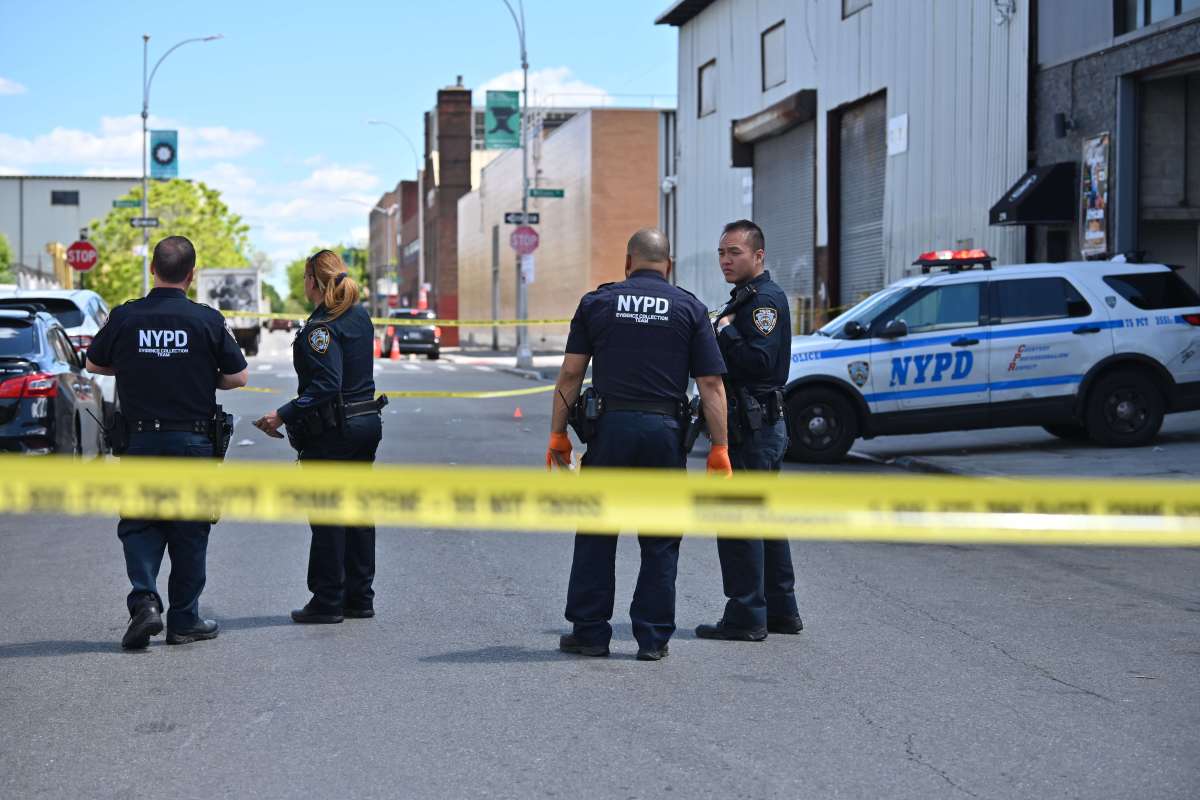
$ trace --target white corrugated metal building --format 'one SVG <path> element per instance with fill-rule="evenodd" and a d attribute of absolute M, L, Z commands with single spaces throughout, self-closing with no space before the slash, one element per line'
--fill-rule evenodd
<path fill-rule="evenodd" d="M 1029 4 L 1010 0 L 680 0 L 659 16 L 658 23 L 678 26 L 678 119 L 675 194 L 677 280 L 713 306 L 728 295 L 714 255 L 722 226 L 733 218 L 752 217 L 765 229 L 768 268 L 792 298 L 797 330 L 810 326 L 816 309 L 851 303 L 903 275 L 919 252 L 940 247 L 984 247 L 1004 263 L 1024 260 L 1024 231 L 989 226 L 988 209 L 1027 168 Z"/>

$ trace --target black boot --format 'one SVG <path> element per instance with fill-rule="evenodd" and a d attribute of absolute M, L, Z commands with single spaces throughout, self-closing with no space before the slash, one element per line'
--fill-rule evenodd
<path fill-rule="evenodd" d="M 767 636 L 766 628 L 754 629 L 737 628 L 727 625 L 723 618 L 715 625 L 702 624 L 694 630 L 698 638 L 737 641 L 752 641 L 756 642 L 765 640 Z"/>
<path fill-rule="evenodd" d="M 587 645 L 582 643 L 576 638 L 574 634 L 567 634 L 560 637 L 559 648 L 561 652 L 579 655 L 597 657 L 605 657 L 609 655 L 609 649 L 607 645 Z"/>
<path fill-rule="evenodd" d="M 788 634 L 799 634 L 803 629 L 803 622 L 799 615 L 793 616 L 768 616 L 767 621 L 767 629 L 769 633 Z"/>
<path fill-rule="evenodd" d="M 294 622 L 301 624 L 335 624 L 344 622 L 344 613 L 340 611 L 331 611 L 315 607 L 310 603 L 303 608 L 292 610 L 291 617 Z"/>
<path fill-rule="evenodd" d="M 172 645 L 180 645 L 202 640 L 207 640 L 216 638 L 219 632 L 219 625 L 214 619 L 202 620 L 192 628 L 184 630 L 169 630 L 167 636 L 167 644 Z"/>
<path fill-rule="evenodd" d="M 639 648 L 636 659 L 640 661 L 659 661 L 669 655 L 669 646 L 665 643 L 660 649 L 655 649 Z"/>
<path fill-rule="evenodd" d="M 144 649 L 148 646 L 150 638 L 161 633 L 164 627 L 158 603 L 153 597 L 148 597 L 137 604 L 132 612 L 129 626 L 123 637 L 121 644 L 122 648 L 131 650 L 138 649 Z"/>

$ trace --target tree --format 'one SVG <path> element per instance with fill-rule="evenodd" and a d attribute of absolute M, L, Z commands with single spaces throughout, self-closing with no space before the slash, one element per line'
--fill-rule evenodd
<path fill-rule="evenodd" d="M 11 249 L 8 240 L 4 234 L 0 232 L 0 283 L 14 283 L 15 279 L 11 271 Z"/>
<path fill-rule="evenodd" d="M 249 228 L 221 199 L 219 191 L 204 184 L 175 179 L 167 181 L 155 181 L 150 184 L 149 213 L 160 220 L 160 227 L 152 230 L 151 245 L 166 236 L 181 235 L 191 240 L 197 250 L 197 268 L 212 267 L 230 268 L 248 266 L 250 262 L 246 255 L 250 250 L 247 235 Z M 88 286 L 100 293 L 111 306 L 142 295 L 142 257 L 136 249 L 141 246 L 141 231 L 130 226 L 130 219 L 141 214 L 140 208 L 113 208 L 104 219 L 91 221 L 91 241 L 99 251 L 99 263 L 88 276 Z M 125 198 L 141 201 L 141 187 L 137 186 Z"/>
<path fill-rule="evenodd" d="M 271 313 L 277 313 L 284 312 L 284 301 L 275 287 L 264 280 L 262 282 L 263 294 L 268 299 Z"/>

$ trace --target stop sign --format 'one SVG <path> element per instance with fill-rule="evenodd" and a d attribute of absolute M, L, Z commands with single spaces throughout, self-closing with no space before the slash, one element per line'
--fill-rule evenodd
<path fill-rule="evenodd" d="M 536 231 L 532 227 L 526 226 L 519 226 L 514 230 L 510 236 L 510 245 L 514 251 L 520 255 L 528 255 L 533 253 L 537 248 L 539 244 L 539 237 Z"/>
<path fill-rule="evenodd" d="M 94 246 L 86 241 L 76 241 L 66 250 L 66 258 L 69 265 L 77 271 L 88 271 L 96 265 L 98 260 L 98 253 Z"/>

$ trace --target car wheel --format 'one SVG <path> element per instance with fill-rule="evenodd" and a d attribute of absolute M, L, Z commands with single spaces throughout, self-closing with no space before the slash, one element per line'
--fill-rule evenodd
<path fill-rule="evenodd" d="M 836 391 L 818 388 L 798 391 L 787 400 L 786 411 L 789 435 L 788 455 L 797 460 L 810 463 L 832 463 L 841 459 L 848 451 L 858 435 L 858 426 L 855 412 L 849 401 Z"/>
<path fill-rule="evenodd" d="M 1054 436 L 1067 441 L 1085 441 L 1089 439 L 1089 435 L 1087 430 L 1083 425 L 1073 424 L 1055 424 L 1053 425 L 1044 425 L 1043 429 Z"/>
<path fill-rule="evenodd" d="M 1111 446 L 1139 446 L 1147 444 L 1155 437 L 1162 425 L 1164 412 L 1164 400 L 1161 392 L 1152 380 L 1144 374 L 1136 371 L 1117 371 L 1099 378 L 1088 396 L 1086 414 L 1086 428 L 1092 439 L 1099 444 Z"/>
<path fill-rule="evenodd" d="M 440 357 L 440 352 L 436 350 L 431 352 L 427 353 L 427 360 L 438 360 Z"/>

